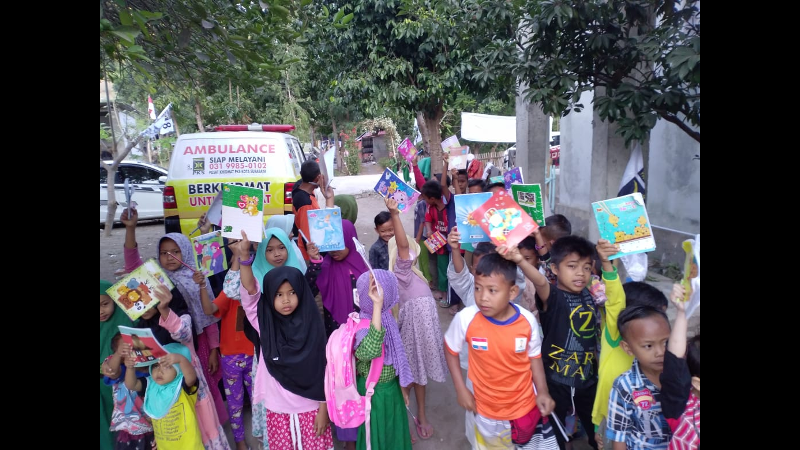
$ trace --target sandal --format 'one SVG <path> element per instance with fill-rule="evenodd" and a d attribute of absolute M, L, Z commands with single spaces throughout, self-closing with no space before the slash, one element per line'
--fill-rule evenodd
<path fill-rule="evenodd" d="M 416 427 L 417 433 L 420 438 L 424 440 L 430 439 L 432 437 L 434 429 L 433 428 L 431 424 L 427 424 L 424 426 L 420 424 L 417 424 Z M 425 431 L 427 435 L 427 437 L 423 435 L 423 431 Z"/>

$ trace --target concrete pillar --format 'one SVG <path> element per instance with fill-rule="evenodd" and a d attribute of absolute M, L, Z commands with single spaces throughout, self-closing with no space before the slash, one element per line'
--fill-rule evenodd
<path fill-rule="evenodd" d="M 517 95 L 515 109 L 517 121 L 516 130 L 516 163 L 522 170 L 525 184 L 541 184 L 544 190 L 545 174 L 545 167 L 549 153 L 549 140 L 550 132 L 549 118 L 542 110 L 540 105 L 527 102 Z M 520 86 L 519 92 L 524 91 L 524 86 Z"/>

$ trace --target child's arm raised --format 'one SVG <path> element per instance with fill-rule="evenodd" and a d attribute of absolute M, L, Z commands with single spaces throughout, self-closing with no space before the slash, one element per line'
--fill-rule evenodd
<path fill-rule="evenodd" d="M 676 315 L 667 345 L 667 351 L 664 356 L 663 367 L 663 372 L 660 376 L 661 386 L 661 404 L 663 413 L 673 432 L 678 427 L 680 418 L 686 409 L 686 404 L 689 399 L 693 380 L 686 359 L 688 322 L 686 317 L 684 297 L 686 293 L 684 286 L 680 283 L 675 283 L 671 293 L 670 300 L 676 308 Z"/>
<path fill-rule="evenodd" d="M 132 249 L 137 247 L 135 232 L 138 220 L 138 211 L 134 208 L 130 208 L 130 217 L 128 216 L 129 212 L 129 208 L 124 208 L 121 214 L 120 220 L 125 226 L 126 233 L 125 238 L 124 248 Z"/>
<path fill-rule="evenodd" d="M 158 360 L 160 364 L 172 365 L 177 364 L 179 365 L 184 378 L 184 384 L 188 386 L 193 386 L 197 380 L 197 375 L 196 371 L 189 360 L 183 355 L 176 353 L 169 353 Z"/>
<path fill-rule="evenodd" d="M 247 264 L 241 264 L 241 262 L 250 260 L 250 242 L 244 230 L 241 230 L 242 240 L 233 245 L 233 252 L 240 262 L 240 272 L 241 286 L 251 295 L 255 295 L 258 291 L 256 287 L 256 281 L 252 270 L 251 263 Z"/>
<path fill-rule="evenodd" d="M 125 379 L 125 384 L 127 388 L 131 391 L 138 392 L 142 390 L 142 384 L 140 380 L 136 377 L 135 362 L 134 358 L 129 352 L 125 359 L 126 370 Z"/>
<path fill-rule="evenodd" d="M 207 283 L 206 277 L 202 272 L 198 270 L 193 275 L 193 281 L 198 284 L 199 288 L 201 303 L 204 313 L 208 315 L 212 315 L 219 309 L 211 300 L 206 289 Z"/>
<path fill-rule="evenodd" d="M 398 208 L 398 204 L 396 200 L 387 196 L 385 199 L 386 206 L 390 213 L 393 227 L 395 231 L 395 237 L 398 253 L 398 258 L 405 260 L 410 259 L 409 247 L 409 243 L 400 218 L 400 212 Z"/>
<path fill-rule="evenodd" d="M 120 341 L 116 352 L 104 362 L 104 375 L 111 379 L 115 379 L 120 376 L 121 366 L 124 363 L 125 359 L 130 352 L 131 346 L 123 341 Z"/>
<path fill-rule="evenodd" d="M 516 246 L 501 245 L 497 248 L 497 252 L 504 258 L 517 264 L 525 276 L 533 282 L 536 292 L 545 303 L 550 293 L 550 285 L 545 276 L 540 273 L 536 268 L 524 259 Z"/>
<path fill-rule="evenodd" d="M 377 312 L 372 314 L 371 326 L 374 327 L 376 331 L 381 331 L 382 328 L 381 315 L 378 311 L 382 311 L 383 301 L 384 303 L 383 291 L 376 279 L 370 273 L 370 283 L 369 296 L 373 303 L 373 311 Z"/>
<path fill-rule="evenodd" d="M 463 257 L 460 251 L 460 234 L 457 229 L 457 226 L 454 226 L 451 230 L 447 237 L 448 243 L 452 249 L 451 254 L 453 266 L 457 273 L 461 273 L 465 266 L 465 262 Z"/>
<path fill-rule="evenodd" d="M 687 346 L 687 337 L 688 321 L 686 315 L 684 298 L 686 293 L 683 285 L 679 283 L 674 283 L 670 299 L 673 304 L 676 308 L 676 316 L 672 328 L 668 342 L 668 351 L 681 359 L 685 358 Z"/>
<path fill-rule="evenodd" d="M 445 198 L 449 197 L 449 190 L 447 185 L 447 181 L 449 158 L 449 153 L 443 150 L 442 155 L 442 170 L 440 178 L 441 191 L 441 196 Z"/>

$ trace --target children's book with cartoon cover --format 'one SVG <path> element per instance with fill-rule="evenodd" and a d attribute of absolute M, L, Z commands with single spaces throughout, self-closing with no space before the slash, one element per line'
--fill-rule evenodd
<path fill-rule="evenodd" d="M 473 214 L 476 209 L 487 201 L 492 197 L 492 193 L 488 192 L 480 193 L 454 195 L 456 221 L 457 229 L 461 236 L 459 243 L 467 243 L 490 242 L 491 240 L 481 226 L 477 217 Z"/>
<path fill-rule="evenodd" d="M 149 328 L 135 328 L 118 325 L 121 335 L 122 341 L 131 345 L 136 367 L 148 366 L 156 363 L 158 359 L 169 354 L 157 339 Z"/>
<path fill-rule="evenodd" d="M 164 284 L 170 291 L 174 286 L 154 259 L 150 259 L 123 277 L 105 291 L 114 301 L 132 320 L 136 320 L 147 311 L 156 306 L 159 300 L 153 294 L 157 285 Z"/>
<path fill-rule="evenodd" d="M 308 222 L 309 224 L 310 240 L 316 244 L 320 252 L 325 252 L 344 249 L 345 245 L 342 224 L 342 219 L 340 207 L 336 206 L 331 208 L 325 208 L 307 211 Z"/>
<path fill-rule="evenodd" d="M 392 169 L 386 168 L 383 174 L 373 189 L 385 198 L 387 196 L 396 200 L 398 204 L 398 209 L 401 213 L 409 210 L 413 211 L 415 202 L 421 193 L 402 180 Z"/>
<path fill-rule="evenodd" d="M 544 207 L 542 193 L 540 184 L 511 184 L 511 194 L 516 203 L 520 206 L 536 221 L 539 226 L 544 226 Z"/>
<path fill-rule="evenodd" d="M 414 158 L 418 153 L 418 151 L 409 138 L 405 138 L 401 144 L 397 148 L 398 152 L 410 163 L 412 162 Z"/>
<path fill-rule="evenodd" d="M 263 201 L 264 193 L 263 189 L 241 186 L 233 184 L 222 183 L 222 237 L 237 239 L 242 239 L 241 231 L 244 230 L 249 241 L 258 243 L 262 240 L 264 231 L 263 212 Z"/>
<path fill-rule="evenodd" d="M 221 272 L 227 269 L 227 260 L 225 256 L 224 243 L 220 230 L 216 230 L 190 239 L 195 252 L 195 263 L 196 268 L 204 273 L 207 277 Z"/>
<path fill-rule="evenodd" d="M 447 241 L 445 237 L 442 233 L 437 230 L 427 238 L 424 242 L 424 244 L 432 254 L 441 248 L 446 245 Z"/>
<path fill-rule="evenodd" d="M 524 184 L 524 182 L 521 168 L 515 167 L 504 173 L 504 181 L 506 190 L 510 192 L 512 184 Z"/>
<path fill-rule="evenodd" d="M 625 255 L 653 251 L 656 246 L 643 198 L 639 191 L 632 194 L 592 203 L 592 207 L 599 230 L 599 237 L 619 245 L 620 252 L 608 258 L 613 260 Z"/>
<path fill-rule="evenodd" d="M 448 165 L 449 169 L 455 169 L 459 170 L 466 169 L 467 165 L 467 156 L 469 153 L 469 146 L 462 146 L 460 147 L 451 147 L 449 151 L 449 160 Z"/>
<path fill-rule="evenodd" d="M 684 270 L 684 276 L 682 281 L 686 294 L 684 299 L 687 303 L 685 307 L 686 315 L 687 319 L 691 317 L 700 304 L 700 234 L 696 234 L 695 239 L 689 239 L 684 241 L 682 246 L 686 254 Z"/>
<path fill-rule="evenodd" d="M 505 245 L 516 245 L 520 242 L 539 226 L 513 199 L 509 193 L 503 190 L 497 190 L 492 197 L 474 211 L 473 214 L 479 222 L 481 226 L 496 246 Z"/>

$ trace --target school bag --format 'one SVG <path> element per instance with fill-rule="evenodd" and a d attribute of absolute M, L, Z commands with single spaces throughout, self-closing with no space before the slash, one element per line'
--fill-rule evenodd
<path fill-rule="evenodd" d="M 355 428 L 365 422 L 367 450 L 371 449 L 370 424 L 371 398 L 382 371 L 385 352 L 385 348 L 382 343 L 381 355 L 371 361 L 370 370 L 366 380 L 366 396 L 361 396 L 357 390 L 356 379 L 355 356 L 353 347 L 357 330 L 368 328 L 370 323 L 370 319 L 360 319 L 357 313 L 353 312 L 348 316 L 348 320 L 332 333 L 326 346 L 326 354 L 327 362 L 324 383 L 325 398 L 328 405 L 328 412 L 333 423 L 340 428 Z"/>

